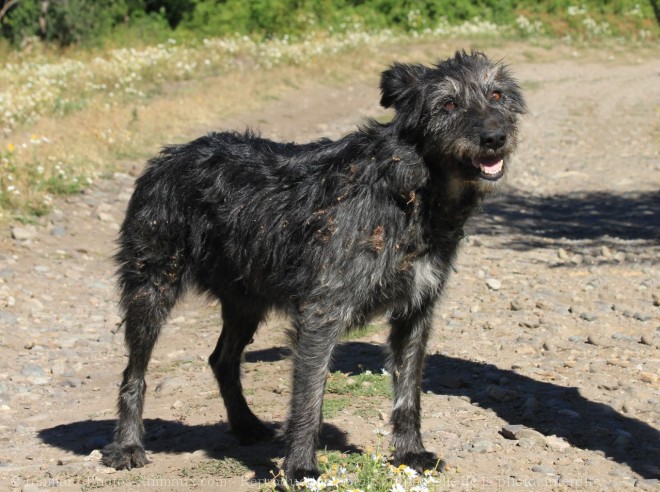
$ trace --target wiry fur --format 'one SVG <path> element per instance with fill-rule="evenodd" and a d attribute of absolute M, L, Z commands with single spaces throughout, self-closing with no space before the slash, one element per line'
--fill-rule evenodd
<path fill-rule="evenodd" d="M 295 349 L 290 413 L 285 427 L 286 451 L 284 470 L 288 478 L 317 475 L 315 455 L 325 381 L 334 347 L 343 333 L 366 322 L 373 314 L 387 312 L 391 319 L 389 366 L 394 383 L 393 433 L 394 461 L 418 468 L 433 467 L 437 458 L 424 450 L 420 434 L 420 390 L 424 352 L 431 325 L 433 307 L 445 283 L 468 217 L 494 184 L 483 177 L 470 159 L 508 158 L 516 146 L 517 116 L 525 111 L 521 91 L 504 66 L 490 62 L 484 54 L 460 52 L 432 68 L 395 64 L 381 75 L 382 105 L 396 109 L 393 121 L 385 125 L 372 121 L 338 141 L 322 140 L 302 145 L 273 142 L 251 133 L 214 133 L 187 144 L 168 147 L 150 162 L 136 184 L 120 234 L 120 248 L 116 256 L 129 357 L 119 395 L 119 418 L 115 441 L 104 450 L 104 463 L 119 469 L 143 466 L 147 461 L 143 449 L 144 431 L 141 418 L 145 389 L 144 374 L 161 326 L 182 292 L 191 285 L 221 300 L 224 328 L 209 361 L 218 381 L 232 430 L 246 444 L 269 437 L 271 433 L 248 408 L 242 393 L 239 370 L 241 353 L 270 308 L 285 310 L 293 318 Z M 501 99 L 494 101 L 493 91 L 501 93 Z"/>

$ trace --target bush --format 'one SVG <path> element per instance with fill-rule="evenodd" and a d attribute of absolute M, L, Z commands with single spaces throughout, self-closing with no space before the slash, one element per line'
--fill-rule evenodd
<path fill-rule="evenodd" d="M 132 41 L 136 37 L 127 33 L 132 30 L 139 34 L 148 33 L 148 39 L 167 39 L 176 30 L 176 38 L 197 38 L 238 33 L 267 38 L 301 34 L 318 29 L 336 32 L 353 31 L 372 31 L 386 28 L 401 31 L 420 32 L 427 28 L 434 29 L 440 24 L 458 25 L 478 19 L 499 25 L 510 26 L 525 35 L 542 32 L 562 36 L 569 34 L 583 37 L 612 34 L 636 37 L 642 32 L 657 32 L 657 23 L 651 2 L 634 0 L 615 0 L 604 2 L 597 0 L 549 0 L 543 3 L 532 0 L 194 0 L 47 0 L 20 0 L 2 20 L 2 35 L 18 46 L 25 37 L 35 36 L 62 46 L 77 43 L 98 43 L 118 34 L 120 40 Z M 47 5 L 46 13 L 42 12 L 42 5 Z"/>
<path fill-rule="evenodd" d="M 43 40 L 56 43 L 61 46 L 66 46 L 92 40 L 108 33 L 119 23 L 127 20 L 128 10 L 127 2 L 112 0 L 50 0 L 46 2 L 39 0 L 23 0 L 13 7 L 3 21 L 3 33 L 13 44 L 19 44 L 26 38 L 36 36 Z"/>

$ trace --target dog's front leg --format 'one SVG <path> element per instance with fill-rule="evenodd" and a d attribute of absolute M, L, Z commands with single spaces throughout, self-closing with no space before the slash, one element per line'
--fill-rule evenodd
<path fill-rule="evenodd" d="M 427 469 L 442 468 L 442 464 L 434 454 L 426 451 L 423 445 L 420 431 L 421 419 L 420 415 L 421 407 L 420 397 L 425 351 L 432 323 L 433 302 L 429 302 L 419 309 L 404 314 L 394 315 L 390 321 L 391 331 L 389 339 L 390 351 L 389 367 L 393 378 L 393 408 L 391 418 L 393 429 L 392 443 L 395 448 L 393 460 L 395 465 L 404 464 L 421 472 Z"/>
<path fill-rule="evenodd" d="M 317 478 L 320 474 L 317 467 L 316 451 L 322 418 L 322 407 L 325 384 L 334 347 L 344 329 L 342 324 L 328 316 L 321 317 L 317 314 L 305 313 L 294 318 L 297 336 L 294 350 L 293 385 L 290 412 L 285 431 L 285 436 L 287 449 L 283 467 L 286 479 L 291 483 L 306 477 Z"/>

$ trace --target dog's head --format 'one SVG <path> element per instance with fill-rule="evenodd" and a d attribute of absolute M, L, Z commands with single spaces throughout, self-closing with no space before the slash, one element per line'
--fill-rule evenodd
<path fill-rule="evenodd" d="M 393 123 L 404 136 L 417 144 L 429 166 L 440 166 L 460 179 L 487 188 L 505 174 L 509 157 L 515 149 L 517 142 L 517 118 L 526 111 L 520 87 L 503 64 L 491 62 L 483 53 L 462 51 L 432 67 L 417 65 L 394 64 L 382 74 L 380 86 L 382 95 L 381 104 L 385 107 L 393 107 L 396 113 Z"/>

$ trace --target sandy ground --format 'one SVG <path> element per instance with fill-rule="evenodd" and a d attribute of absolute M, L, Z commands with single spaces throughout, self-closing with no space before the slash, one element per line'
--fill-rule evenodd
<path fill-rule="evenodd" d="M 440 454 L 450 465 L 440 490 L 660 490 L 660 299 L 658 267 L 660 252 L 660 58 L 628 51 L 611 56 L 555 56 L 543 61 L 513 53 L 513 69 L 524 89 L 531 113 L 524 120 L 520 150 L 503 192 L 489 201 L 470 225 L 451 283 L 439 308 L 427 358 L 423 400 L 423 435 L 428 448 Z M 206 363 L 220 329 L 219 307 L 191 297 L 180 304 L 164 329 L 150 366 L 145 413 L 149 466 L 120 473 L 100 465 L 97 451 L 111 439 L 118 382 L 126 360 L 118 323 L 111 257 L 117 232 L 135 177 L 128 171 L 100 181 L 83 194 L 56 201 L 54 212 L 35 226 L 8 226 L 0 239 L 0 489 L 38 490 L 54 487 L 122 489 L 131 486 L 191 487 L 230 491 L 254 488 L 281 464 L 281 443 L 239 447 L 229 431 L 212 374 Z M 217 124 L 216 129 L 254 125 L 270 138 L 301 141 L 326 136 L 336 138 L 351 130 L 364 116 L 383 117 L 376 83 L 314 85 L 295 90 L 257 112 L 242 114 Z M 267 422 L 278 426 L 286 416 L 290 384 L 284 333 L 288 321 L 274 316 L 259 332 L 246 354 L 243 382 L 252 408 Z M 385 396 L 344 396 L 339 409 L 325 420 L 322 445 L 331 450 L 364 450 L 375 444 L 373 429 L 387 427 L 390 403 Z M 338 351 L 334 369 L 355 375 L 368 369 L 378 374 L 383 366 L 380 345 L 388 336 L 384 322 L 381 329 L 345 343 Z"/>

